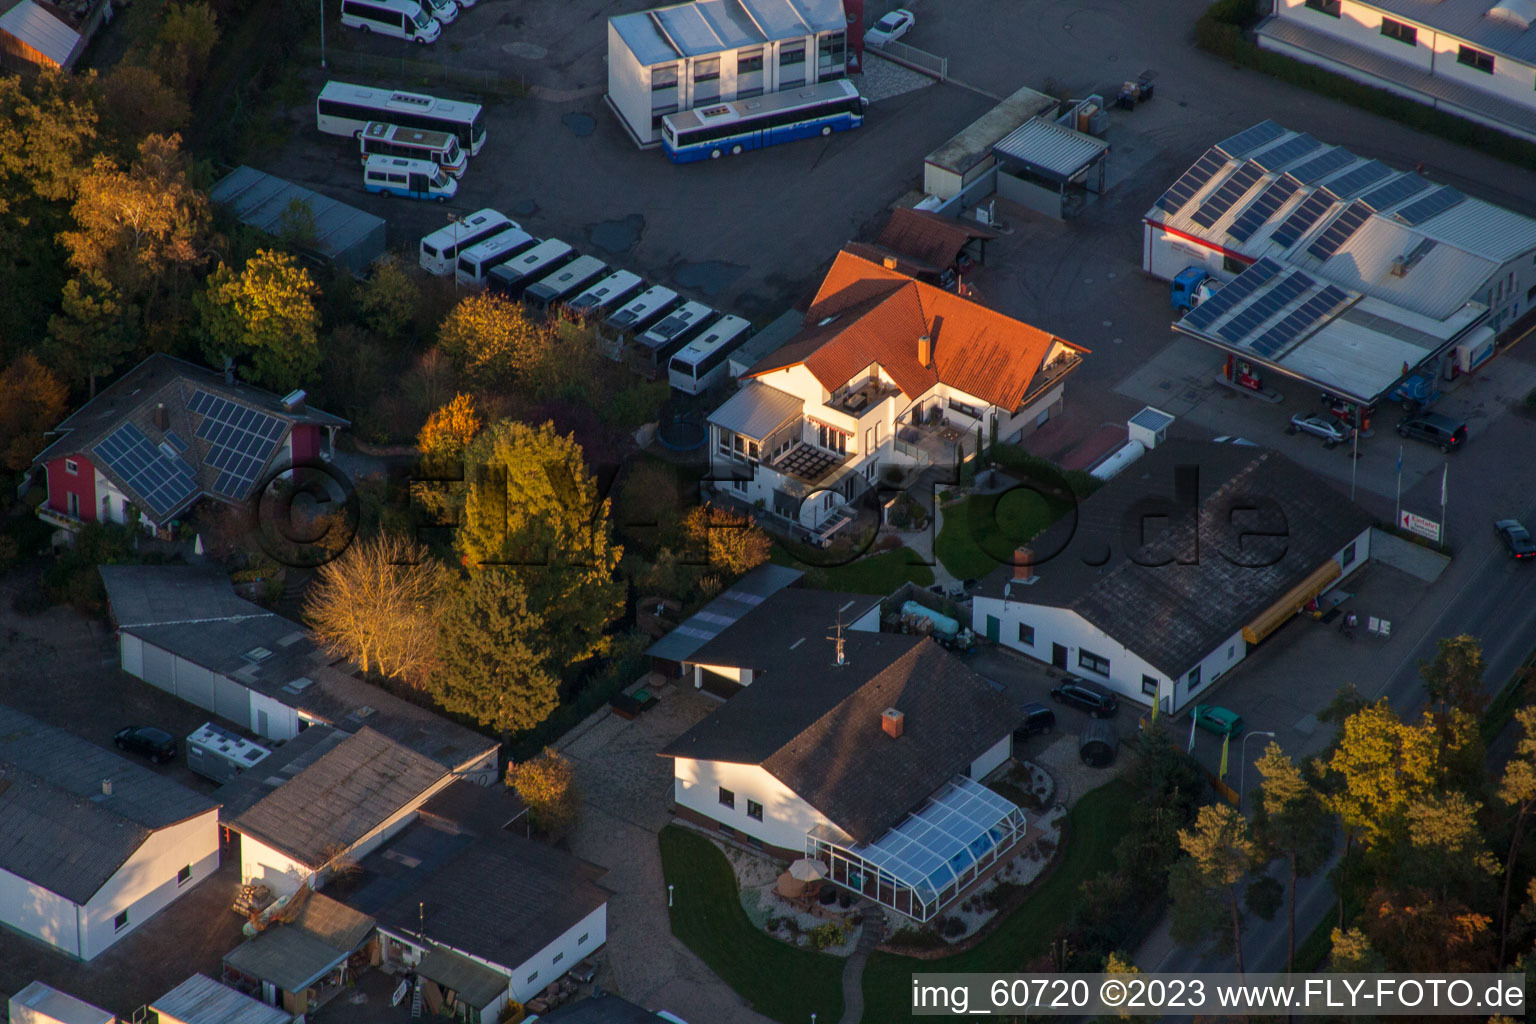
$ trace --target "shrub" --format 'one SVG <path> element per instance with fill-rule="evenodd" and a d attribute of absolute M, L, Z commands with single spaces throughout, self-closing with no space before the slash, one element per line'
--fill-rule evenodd
<path fill-rule="evenodd" d="M 887 941 L 893 946 L 917 949 L 932 949 L 943 945 L 942 940 L 935 931 L 930 928 L 903 927 L 891 933 Z"/>
<path fill-rule="evenodd" d="M 966 932 L 967 926 L 964 920 L 958 916 L 951 915 L 941 918 L 939 926 L 942 934 L 948 938 L 958 938 Z"/>
<path fill-rule="evenodd" d="M 840 945 L 847 940 L 847 930 L 842 926 L 833 922 L 826 922 L 811 929 L 806 934 L 813 949 L 821 950 Z"/>

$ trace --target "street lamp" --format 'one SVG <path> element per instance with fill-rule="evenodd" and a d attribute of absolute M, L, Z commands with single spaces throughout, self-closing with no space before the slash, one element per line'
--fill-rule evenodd
<path fill-rule="evenodd" d="M 668 884 L 668 906 L 670 909 L 673 905 L 673 898 L 674 884 Z"/>
<path fill-rule="evenodd" d="M 1239 801 L 1238 808 L 1241 809 L 1245 788 L 1246 762 L 1246 742 L 1255 735 L 1266 736 L 1274 740 L 1276 733 L 1268 731 L 1255 731 L 1245 734 L 1240 749 L 1240 759 L 1242 763 L 1240 774 Z"/>

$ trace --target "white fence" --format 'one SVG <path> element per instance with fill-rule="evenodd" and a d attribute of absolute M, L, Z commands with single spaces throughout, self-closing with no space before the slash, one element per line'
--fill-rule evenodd
<path fill-rule="evenodd" d="M 920 72 L 931 76 L 942 82 L 947 80 L 948 58 L 927 52 L 896 40 L 892 40 L 882 45 L 869 47 L 886 58 Z"/>

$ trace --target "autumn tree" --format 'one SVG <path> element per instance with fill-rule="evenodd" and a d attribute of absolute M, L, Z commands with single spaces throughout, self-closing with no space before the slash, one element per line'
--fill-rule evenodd
<path fill-rule="evenodd" d="M 600 402 L 600 384 L 609 372 L 619 368 L 600 354 L 594 328 L 584 323 L 558 317 L 542 326 L 535 337 L 536 345 L 524 351 L 516 367 L 525 386 L 535 396 L 548 399 L 561 398 L 580 402 L 590 407 Z"/>
<path fill-rule="evenodd" d="M 182 89 L 188 94 L 194 94 L 208 72 L 211 56 L 219 38 L 217 19 L 211 7 L 200 0 L 188 0 L 180 3 L 167 3 L 153 50 L 153 65 L 161 70 L 166 81 Z"/>
<path fill-rule="evenodd" d="M 444 569 L 418 545 L 396 534 L 381 533 L 369 539 L 355 542 L 339 557 L 320 566 L 302 611 L 319 645 L 334 657 L 345 657 L 357 662 L 363 670 L 419 684 L 434 669 L 437 650 L 435 605 L 444 588 Z"/>
<path fill-rule="evenodd" d="M 67 408 L 68 391 L 64 384 L 28 351 L 13 360 L 0 374 L 0 460 L 7 470 L 23 471 L 46 445 L 44 434 L 64 418 Z"/>
<path fill-rule="evenodd" d="M 205 357 L 214 365 L 221 365 L 225 356 L 251 358 L 253 381 L 280 392 L 297 387 L 317 372 L 320 360 L 317 332 L 319 317 L 314 300 L 319 291 L 307 271 L 286 253 L 260 249 L 238 274 L 222 263 L 198 301 L 203 323 Z"/>
<path fill-rule="evenodd" d="M 108 129 L 125 152 L 130 152 L 147 136 L 154 134 L 166 136 L 182 130 L 191 120 L 190 108 L 184 94 L 166 83 L 153 68 L 125 62 L 119 64 L 103 78 L 101 94 L 101 112 L 102 126 Z"/>
<path fill-rule="evenodd" d="M 546 620 L 530 606 L 529 595 L 516 574 L 508 570 L 487 569 L 457 582 L 450 592 L 438 624 L 438 667 L 427 683 L 428 690 L 445 710 L 471 717 L 506 737 L 538 726 L 558 706 L 559 668 L 551 665 L 545 638 Z"/>
<path fill-rule="evenodd" d="M 1189 856 L 1176 864 L 1170 875 L 1169 891 L 1172 902 L 1171 934 L 1179 941 L 1189 943 L 1226 931 L 1218 923 L 1223 905 L 1229 916 L 1230 933 L 1219 940 L 1219 944 L 1233 953 L 1239 974 L 1243 971 L 1240 900 L 1243 883 L 1254 865 L 1257 850 L 1246 819 L 1232 807 L 1221 804 L 1201 808 L 1193 827 L 1180 831 L 1178 836 L 1180 847 Z"/>
<path fill-rule="evenodd" d="M 364 322 L 370 329 L 387 338 L 397 337 L 412 320 L 420 295 L 420 290 L 414 277 L 408 273 L 394 254 L 386 254 L 374 262 L 371 274 L 362 286 L 358 295 L 358 306 Z"/>
<path fill-rule="evenodd" d="M 1370 945 L 1384 956 L 1389 970 L 1419 973 L 1438 972 L 1477 972 L 1491 969 L 1495 942 L 1491 927 L 1492 917 L 1477 912 L 1458 899 L 1443 900 L 1423 889 L 1397 893 L 1383 887 L 1376 890 L 1367 900 L 1361 915 L 1362 929 L 1370 941 Z"/>
<path fill-rule="evenodd" d="M 1255 765 L 1263 781 L 1256 805 L 1254 832 L 1265 853 L 1283 859 L 1287 869 L 1287 902 L 1288 970 L 1294 970 L 1296 889 L 1298 878 L 1311 876 L 1325 865 L 1334 847 L 1335 824 L 1316 789 L 1276 743 L 1271 742 Z"/>
<path fill-rule="evenodd" d="M 97 378 L 112 375 L 138 347 L 138 308 L 127 302 L 112 284 L 98 273 L 86 272 L 66 282 L 62 294 L 60 311 L 50 318 L 47 337 L 40 348 L 45 361 L 71 385 L 87 384 L 90 396 L 94 398 Z"/>
<path fill-rule="evenodd" d="M 623 609 L 624 583 L 615 576 L 623 548 L 613 542 L 607 499 L 603 498 L 573 436 L 558 435 L 551 422 L 538 427 L 506 419 L 481 431 L 466 451 L 466 485 L 456 502 L 460 507 L 455 542 L 464 565 L 474 572 L 493 565 L 511 569 L 527 592 L 530 606 L 539 609 L 547 622 L 544 641 L 552 652 L 554 665 L 565 666 L 605 652 L 605 630 Z"/>
<path fill-rule="evenodd" d="M 1337 747 L 1327 765 L 1335 783 L 1327 802 L 1344 826 L 1347 844 L 1359 842 L 1368 849 L 1394 835 L 1410 802 L 1433 791 L 1440 776 L 1439 748 L 1433 728 L 1403 723 L 1384 698 L 1348 716 L 1343 723 Z"/>
<path fill-rule="evenodd" d="M 33 76 L 0 76 L 0 184 L 0 212 L 5 212 L 18 200 L 34 195 L 48 202 L 72 199 L 79 179 L 87 170 L 96 145 L 98 117 L 93 95 L 94 76 L 76 76 L 45 68 Z"/>
<path fill-rule="evenodd" d="M 1394 883 L 1436 892 L 1442 902 L 1455 895 L 1465 901 L 1476 899 L 1485 883 L 1498 873 L 1498 862 L 1488 850 L 1477 819 L 1482 806 L 1455 790 L 1447 792 L 1427 794 L 1410 802 L 1407 808 L 1407 848 L 1403 854 L 1401 868 L 1395 872 Z"/>
<path fill-rule="evenodd" d="M 1370 940 L 1362 930 L 1356 927 L 1345 929 L 1334 927 L 1330 934 L 1330 947 L 1329 970 L 1336 973 L 1380 973 L 1387 969 L 1385 958 L 1371 946 Z"/>
<path fill-rule="evenodd" d="M 1465 634 L 1452 637 L 1442 638 L 1437 641 L 1436 655 L 1429 661 L 1420 661 L 1418 666 L 1429 700 L 1443 714 L 1455 708 L 1477 716 L 1486 704 L 1483 692 L 1485 666 L 1478 638 Z"/>
<path fill-rule="evenodd" d="M 574 822 L 579 810 L 580 798 L 573 769 L 569 761 L 552 748 L 546 747 L 539 755 L 525 762 L 508 766 L 507 783 L 527 805 L 534 825 L 542 831 L 550 833 L 560 832 Z"/>
<path fill-rule="evenodd" d="M 711 569 L 737 578 L 767 561 L 771 552 L 772 540 L 749 515 L 729 508 L 708 504 L 694 507 L 683 517 L 682 525 L 691 553 Z"/>
<path fill-rule="evenodd" d="M 1532 810 L 1536 808 L 1536 706 L 1526 706 L 1517 710 L 1514 717 L 1520 728 L 1520 736 L 1513 755 L 1508 762 L 1498 790 L 1499 799 L 1514 809 L 1515 815 L 1509 851 L 1503 867 L 1504 879 L 1499 918 L 1499 946 L 1497 966 L 1502 967 L 1506 961 L 1507 943 L 1509 931 L 1509 908 L 1514 875 L 1525 830 Z"/>
<path fill-rule="evenodd" d="M 418 435 L 418 447 L 425 459 L 437 462 L 458 463 L 483 425 L 473 397 L 461 392 L 450 401 L 431 413 Z"/>
<path fill-rule="evenodd" d="M 439 346 L 461 371 L 473 380 L 486 385 L 506 384 L 533 363 L 544 344 L 545 328 L 530 317 L 524 305 L 494 292 L 486 291 L 467 296 L 452 309 L 439 328 Z"/>

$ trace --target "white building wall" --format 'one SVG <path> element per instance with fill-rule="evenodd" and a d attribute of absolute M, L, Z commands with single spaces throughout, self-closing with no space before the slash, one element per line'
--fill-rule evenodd
<path fill-rule="evenodd" d="M 118 1018 L 111 1013 L 43 983 L 35 981 L 11 996 L 8 1002 L 9 1024 L 116 1024 Z"/>
<path fill-rule="evenodd" d="M 983 779 L 1012 756 L 1012 736 L 1010 732 L 973 761 L 970 767 L 970 778 L 979 781 Z"/>
<path fill-rule="evenodd" d="M 1464 44 L 1485 53 L 1493 53 L 1488 48 L 1447 34 L 1435 33 L 1426 40 L 1426 32 L 1420 31 L 1420 42 L 1431 42 L 1434 50 L 1434 74 L 1516 103 L 1529 109 L 1536 109 L 1536 68 L 1500 54 L 1494 54 L 1494 71 L 1490 74 L 1458 62 L 1459 48 Z M 1345 4 L 1352 8 L 1360 5 Z"/>
<path fill-rule="evenodd" d="M 265 884 L 277 896 L 287 895 L 296 891 L 313 874 L 307 866 L 248 835 L 242 833 L 240 838 L 242 882 Z"/>
<path fill-rule="evenodd" d="M 653 142 L 656 137 L 651 128 L 651 97 L 649 69 L 639 63 L 610 21 L 607 27 L 608 39 L 608 99 L 641 143 Z"/>
<path fill-rule="evenodd" d="M 1224 279 L 1231 276 L 1223 271 L 1225 259 L 1223 253 L 1199 242 L 1167 231 L 1157 224 L 1144 223 L 1143 270 L 1161 280 L 1170 281 L 1186 268 L 1193 266 L 1202 267 L 1214 276 Z"/>
<path fill-rule="evenodd" d="M 1417 45 L 1412 46 L 1381 34 L 1382 12 L 1368 6 L 1346 0 L 1341 5 L 1340 17 L 1336 18 L 1305 6 L 1303 0 L 1278 0 L 1274 7 L 1277 15 L 1312 30 L 1322 32 L 1403 63 L 1411 64 L 1427 72 L 1432 71 L 1433 41 L 1434 32 L 1419 25 Z M 1411 19 L 1389 15 L 1395 21 L 1416 25 Z"/>
<path fill-rule="evenodd" d="M 219 864 L 218 810 L 210 810 L 199 816 L 154 832 L 87 904 L 80 915 L 84 959 L 92 958 L 128 934 L 216 870 Z M 129 922 L 120 930 L 114 926 L 115 917 L 126 911 Z M 190 866 L 190 879 L 179 883 L 178 873 Z"/>
<path fill-rule="evenodd" d="M 296 709 L 254 690 L 250 690 L 250 717 L 249 728 L 258 735 L 268 739 L 285 741 L 296 737 L 300 729 L 300 717 Z"/>
<path fill-rule="evenodd" d="M 739 833 L 757 838 L 766 844 L 792 850 L 803 850 L 807 831 L 819 824 L 832 824 L 828 819 L 760 766 L 677 758 L 675 762 L 675 799 L 678 805 L 728 825 Z M 752 820 L 747 814 L 749 798 L 764 807 L 763 821 Z M 735 807 L 731 808 L 719 803 L 719 791 L 722 787 L 735 793 Z"/>
<path fill-rule="evenodd" d="M 511 997 L 519 1002 L 526 1002 L 606 942 L 606 916 L 607 906 L 605 902 L 524 963 L 511 967 Z"/>
<path fill-rule="evenodd" d="M 7 871 L 0 870 L 0 922 L 12 929 L 42 940 L 73 956 L 82 957 L 79 935 L 78 906 L 63 897 Z"/>
<path fill-rule="evenodd" d="M 1175 686 L 1175 699 L 1173 710 L 1178 710 L 1193 701 L 1199 701 L 1212 684 L 1246 656 L 1248 646 L 1240 629 L 1222 643 L 1217 645 L 1199 664 L 1198 682 L 1192 686 L 1191 681 L 1193 670 L 1187 671 Z"/>
<path fill-rule="evenodd" d="M 142 640 L 127 633 L 119 633 L 120 661 L 122 670 L 137 678 L 144 679 Z"/>

